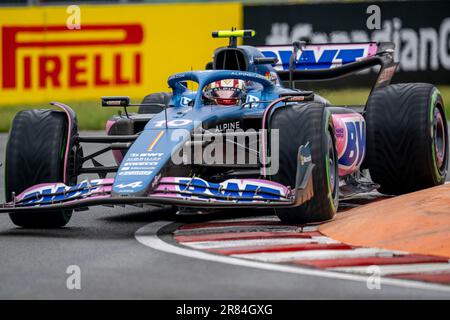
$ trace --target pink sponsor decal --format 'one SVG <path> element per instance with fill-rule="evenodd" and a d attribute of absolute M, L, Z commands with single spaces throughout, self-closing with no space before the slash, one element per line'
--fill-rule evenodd
<path fill-rule="evenodd" d="M 363 132 L 361 133 L 365 138 L 364 125 L 359 125 L 365 123 L 363 116 L 357 113 L 349 113 L 347 114 L 333 114 L 332 119 L 335 130 L 336 144 L 339 162 L 338 169 L 339 167 L 339 176 L 344 176 L 352 173 L 359 169 L 364 157 L 365 149 L 365 140 L 361 141 L 357 140 L 357 132 L 353 131 L 349 132 L 349 126 L 355 129 L 357 125 Z M 349 161 L 349 154 L 351 159 L 355 160 Z"/>
<path fill-rule="evenodd" d="M 123 155 L 121 151 L 119 150 L 113 150 L 112 153 L 117 165 L 118 165 L 121 163 L 123 159 Z M 106 123 L 106 134 L 109 135 L 110 130 L 112 126 L 116 121 L 114 120 L 108 120 Z"/>
<path fill-rule="evenodd" d="M 66 148 L 64 158 L 64 166 L 63 179 L 66 184 L 67 182 L 67 169 L 69 152 L 70 144 L 70 138 L 72 134 L 72 125 L 71 108 L 68 106 L 62 103 L 56 102 L 52 102 L 51 104 L 57 107 L 58 107 L 64 111 L 67 117 L 68 121 L 68 130 L 66 142 Z"/>

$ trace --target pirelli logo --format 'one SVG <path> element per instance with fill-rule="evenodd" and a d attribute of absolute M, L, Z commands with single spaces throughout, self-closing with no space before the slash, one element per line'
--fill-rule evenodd
<path fill-rule="evenodd" d="M 15 90 L 65 88 L 98 88 L 137 85 L 142 85 L 143 49 L 144 32 L 141 24 L 123 24 L 85 25 L 79 30 L 70 30 L 64 25 L 38 26 L 2 26 L 2 60 L 1 87 L 5 90 Z"/>

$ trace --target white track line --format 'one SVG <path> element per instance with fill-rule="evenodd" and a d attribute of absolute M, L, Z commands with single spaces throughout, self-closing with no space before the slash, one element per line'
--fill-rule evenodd
<path fill-rule="evenodd" d="M 349 250 L 343 249 L 339 250 L 335 249 L 293 251 L 285 252 L 262 253 L 240 254 L 232 255 L 235 257 L 268 262 L 283 262 L 300 259 L 307 260 L 331 259 L 350 258 L 384 256 L 391 256 L 394 254 L 401 254 L 401 252 L 395 252 L 387 250 L 372 248 L 357 248 Z"/>
<path fill-rule="evenodd" d="M 173 222 L 167 221 L 158 221 L 146 225 L 136 231 L 135 236 L 136 240 L 144 245 L 156 250 L 173 254 L 209 261 L 228 264 L 238 266 L 271 271 L 275 271 L 296 274 L 341 280 L 353 281 L 367 283 L 368 277 L 361 275 L 341 273 L 319 270 L 315 269 L 259 262 L 208 253 L 203 251 L 199 251 L 192 249 L 184 248 L 170 244 L 160 239 L 157 235 L 157 231 Z M 384 285 L 389 285 L 407 288 L 411 288 L 427 290 L 435 290 L 439 291 L 450 292 L 450 287 L 446 286 L 416 281 L 397 279 L 381 278 L 380 282 Z"/>
<path fill-rule="evenodd" d="M 308 244 L 315 243 L 322 244 L 339 243 L 338 241 L 331 239 L 327 237 L 319 236 L 315 236 L 310 239 L 294 238 L 282 238 L 239 240 L 213 241 L 186 242 L 181 242 L 181 244 L 197 249 L 203 249 L 226 248 L 244 247 L 251 246 L 265 246 L 278 245 L 301 244 Z"/>
<path fill-rule="evenodd" d="M 448 271 L 450 271 L 450 263 L 418 263 L 416 264 L 402 264 L 396 265 L 378 266 L 380 271 L 380 275 L 384 276 L 385 275 L 408 274 L 409 273 L 438 273 Z M 342 272 L 346 272 L 362 274 L 367 274 L 369 270 L 365 267 L 338 267 L 334 268 L 329 268 L 328 270 L 338 271 Z"/>

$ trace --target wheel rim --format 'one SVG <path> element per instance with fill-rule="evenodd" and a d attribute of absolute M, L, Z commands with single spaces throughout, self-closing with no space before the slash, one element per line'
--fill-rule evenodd
<path fill-rule="evenodd" d="M 435 162 L 436 166 L 441 174 L 444 171 L 446 158 L 446 147 L 447 141 L 445 131 L 445 125 L 443 117 L 441 112 L 439 108 L 435 107 L 434 110 L 433 131 L 433 135 Z"/>
<path fill-rule="evenodd" d="M 333 140 L 329 131 L 327 135 L 328 145 L 328 157 L 327 161 L 328 161 L 329 183 L 330 187 L 333 198 L 334 200 L 337 187 L 336 189 L 336 180 L 337 182 L 336 173 L 337 173 L 336 166 L 337 162 L 336 161 L 336 155 Z"/>

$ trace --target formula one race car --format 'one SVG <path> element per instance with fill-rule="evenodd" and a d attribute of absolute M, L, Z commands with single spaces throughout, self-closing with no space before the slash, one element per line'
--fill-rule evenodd
<path fill-rule="evenodd" d="M 0 206 L 0 212 L 7 212 L 16 225 L 24 227 L 61 227 L 68 222 L 73 212 L 97 205 L 152 205 L 169 206 L 181 212 L 200 212 L 228 208 L 272 209 L 283 222 L 301 224 L 328 220 L 334 217 L 340 199 L 377 189 L 383 194 L 398 195 L 445 183 L 448 161 L 447 124 L 442 97 L 434 85 L 423 83 L 389 84 L 397 66 L 393 59 L 393 43 L 311 44 L 296 41 L 293 46 L 257 47 L 237 45 L 237 37 L 254 36 L 253 30 L 214 31 L 212 36 L 230 38 L 230 46 L 218 48 L 205 70 L 179 73 L 169 77 L 168 83 L 173 92 L 153 93 L 144 98 L 136 114 L 128 113 L 127 106 L 135 106 L 128 97 L 102 97 L 103 107 L 122 107 L 126 112 L 109 120 L 106 136 L 78 136 L 76 115 L 69 106 L 56 102 L 50 103 L 61 110 L 25 110 L 18 113 L 13 122 L 6 150 L 5 185 L 7 203 Z M 333 79 L 376 66 L 380 68 L 366 105 L 356 106 L 334 106 L 326 99 L 309 91 L 294 89 L 295 81 Z M 112 150 L 117 166 L 104 166 L 94 157 Z M 88 155 L 83 153 L 83 144 L 106 143 L 105 148 Z M 85 174 L 96 174 L 99 178 L 79 182 L 78 177 Z M 107 173 L 115 173 L 115 178 L 107 178 Z M 90 160 L 94 166 L 84 166 Z"/>

